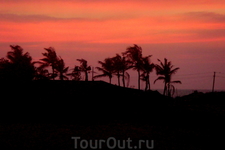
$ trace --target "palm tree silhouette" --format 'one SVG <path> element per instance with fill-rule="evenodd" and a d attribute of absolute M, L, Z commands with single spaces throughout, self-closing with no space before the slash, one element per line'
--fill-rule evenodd
<path fill-rule="evenodd" d="M 112 58 L 113 63 L 114 71 L 115 72 L 118 79 L 118 84 L 120 87 L 120 77 L 122 77 L 123 87 L 125 87 L 125 79 L 127 74 L 125 74 L 126 70 L 130 69 L 130 63 L 127 59 L 126 61 L 126 57 L 124 57 L 118 54 L 116 54 L 116 56 Z"/>
<path fill-rule="evenodd" d="M 178 67 L 173 69 L 174 66 L 172 65 L 170 61 L 168 63 L 168 61 L 165 57 L 164 59 L 164 63 L 160 60 L 158 58 L 158 60 L 160 63 L 160 65 L 156 64 L 155 67 L 157 75 L 161 75 L 154 81 L 154 83 L 159 80 L 163 80 L 164 82 L 164 90 L 163 95 L 171 96 L 174 92 L 174 85 L 173 87 L 172 83 L 177 83 L 181 84 L 181 81 L 177 80 L 178 81 L 171 81 L 172 75 L 174 75 L 180 68 Z"/>
<path fill-rule="evenodd" d="M 24 54 L 23 55 L 23 50 L 20 46 L 16 45 L 17 46 L 10 45 L 10 46 L 12 50 L 12 51 L 7 52 L 7 58 L 13 63 L 19 63 L 22 61 L 20 60 L 31 62 L 32 58 L 30 57 L 28 52 Z M 22 59 L 25 58 L 24 60 Z"/>
<path fill-rule="evenodd" d="M 105 77 L 109 77 L 109 82 L 111 85 L 111 80 L 113 76 L 114 70 L 113 62 L 112 58 L 107 58 L 103 61 L 98 61 L 99 65 L 100 63 L 102 67 L 96 67 L 98 70 L 102 72 L 102 74 L 94 76 L 94 78 Z"/>
<path fill-rule="evenodd" d="M 146 82 L 145 91 L 146 91 L 151 89 L 150 84 L 150 74 L 153 70 L 154 68 L 154 64 L 150 62 L 150 59 L 148 59 L 152 56 L 150 54 L 149 56 L 143 57 L 142 60 L 142 69 L 140 69 L 144 72 L 141 74 L 141 79 Z"/>
<path fill-rule="evenodd" d="M 68 68 L 70 67 L 65 67 L 65 65 L 64 61 L 60 56 L 57 61 L 55 69 L 59 72 L 59 76 L 60 80 L 64 80 L 64 79 L 68 80 L 68 77 L 65 75 L 63 74 L 66 74 L 68 72 Z"/>
<path fill-rule="evenodd" d="M 7 52 L 7 56 L 6 54 L 7 59 L 2 59 L 1 62 L 2 77 L 6 79 L 7 80 L 13 80 L 28 81 L 33 79 L 35 74 L 35 70 L 34 65 L 32 61 L 32 57 L 30 56 L 28 52 L 24 53 L 23 54 L 23 50 L 20 46 L 16 45 L 15 46 L 11 45 L 10 44 L 11 50 L 12 51 Z"/>
<path fill-rule="evenodd" d="M 78 59 L 76 60 L 80 62 L 80 65 L 78 69 L 82 72 L 86 73 L 85 74 L 85 81 L 88 81 L 88 74 L 91 70 L 91 69 L 90 65 L 89 67 L 86 60 L 84 59 Z"/>
<path fill-rule="evenodd" d="M 79 70 L 79 66 L 75 66 L 72 70 L 72 72 L 67 74 L 69 76 L 71 76 L 72 80 L 76 81 L 80 81 L 81 77 L 81 71 Z"/>
<path fill-rule="evenodd" d="M 52 73 L 50 75 L 53 80 L 55 80 L 55 77 L 57 77 L 56 67 L 58 60 L 58 58 L 54 48 L 50 47 L 48 48 L 44 48 L 47 52 L 41 54 L 45 57 L 39 60 L 42 60 L 35 63 L 39 63 L 41 64 L 40 68 L 44 68 L 50 66 L 51 66 L 52 70 Z"/>
<path fill-rule="evenodd" d="M 142 48 L 139 46 L 135 44 L 133 45 L 135 46 L 132 46 L 128 47 L 124 53 L 122 54 L 125 56 L 129 59 L 130 62 L 132 62 L 132 67 L 135 71 L 136 69 L 138 73 L 138 88 L 140 91 L 140 75 L 142 64 Z"/>

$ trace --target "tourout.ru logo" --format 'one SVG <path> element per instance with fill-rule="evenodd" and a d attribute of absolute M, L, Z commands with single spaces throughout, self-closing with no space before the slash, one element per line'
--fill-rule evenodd
<path fill-rule="evenodd" d="M 106 139 L 96 139 L 92 140 L 88 139 L 81 139 L 81 137 L 72 137 L 70 138 L 74 140 L 74 149 L 100 149 L 104 148 L 113 149 L 144 149 L 142 148 L 149 149 L 153 149 L 154 147 L 154 140 L 138 140 L 137 144 L 135 146 L 133 142 L 133 141 L 129 138 L 125 140 L 117 139 L 114 137 L 110 137 Z"/>

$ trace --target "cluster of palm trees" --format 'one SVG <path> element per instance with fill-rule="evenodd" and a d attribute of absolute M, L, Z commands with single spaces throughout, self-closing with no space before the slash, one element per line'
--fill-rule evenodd
<path fill-rule="evenodd" d="M 88 75 L 93 69 L 88 64 L 85 59 L 76 59 L 81 64 L 73 68 L 71 72 L 68 72 L 70 68 L 66 66 L 63 59 L 59 56 L 57 56 L 56 51 L 51 47 L 43 49 L 47 52 L 41 54 L 44 56 L 44 57 L 38 61 L 32 62 L 32 57 L 27 53 L 23 54 L 23 50 L 19 45 L 14 46 L 10 45 L 11 51 L 7 53 L 7 58 L 0 59 L 0 79 L 3 80 L 57 80 L 55 79 L 64 80 L 74 80 L 78 81 L 81 80 L 81 73 L 84 73 L 85 77 L 84 80 L 88 82 Z M 131 69 L 136 70 L 138 75 L 138 89 L 140 89 L 140 84 L 141 80 L 145 82 L 145 89 L 146 91 L 151 89 L 150 84 L 150 73 L 155 69 L 158 76 L 154 83 L 159 80 L 163 80 L 164 84 L 164 90 L 163 94 L 168 96 L 172 96 L 175 90 L 173 83 L 182 83 L 179 81 L 172 81 L 171 78 L 180 68 L 173 68 L 174 66 L 165 58 L 163 63 L 160 59 L 158 64 L 154 64 L 150 61 L 151 55 L 146 56 L 142 56 L 142 48 L 135 44 L 127 48 L 126 51 L 113 57 L 105 58 L 104 61 L 97 61 L 101 66 L 95 68 L 102 73 L 93 76 L 92 80 L 101 77 L 109 77 L 109 83 L 111 83 L 113 75 L 117 77 L 118 85 L 121 86 L 121 80 L 123 88 L 129 85 L 130 76 L 127 71 Z"/>
<path fill-rule="evenodd" d="M 33 63 L 36 64 L 40 64 L 38 65 L 40 66 L 36 67 L 36 71 L 35 80 L 46 79 L 55 80 L 56 76 L 57 78 L 58 76 L 59 80 L 69 80 L 68 76 L 70 76 L 70 79 L 78 81 L 81 80 L 81 72 L 84 72 L 85 76 L 85 81 L 88 81 L 88 73 L 91 71 L 91 67 L 90 67 L 85 59 L 78 59 L 76 60 L 80 62 L 80 66 L 76 66 L 73 68 L 71 73 L 68 73 L 69 69 L 69 67 L 66 67 L 63 59 L 59 56 L 58 57 L 54 49 L 54 48 L 50 47 L 49 48 L 45 48 L 46 52 L 41 54 L 45 57 L 39 60 L 41 61 L 37 61 Z M 51 67 L 51 73 L 49 73 L 48 68 L 49 67 Z"/>
<path fill-rule="evenodd" d="M 158 77 L 154 82 L 154 83 L 159 80 L 163 80 L 164 84 L 164 90 L 163 94 L 168 96 L 172 96 L 174 94 L 175 90 L 174 83 L 180 83 L 181 85 L 181 81 L 172 81 L 171 78 L 179 69 L 178 67 L 176 68 L 165 58 L 163 63 L 160 59 L 157 60 L 161 63 L 159 64 L 160 65 L 151 63 L 150 58 L 153 55 L 143 56 L 142 55 L 142 48 L 134 43 L 134 46 L 131 46 L 127 48 L 125 52 L 122 53 L 122 55 L 116 54 L 116 56 L 111 58 L 106 58 L 103 62 L 99 60 L 99 64 L 101 64 L 101 67 L 97 67 L 98 70 L 102 72 L 102 74 L 100 75 L 95 76 L 95 78 L 98 77 L 108 76 L 109 78 L 109 82 L 111 83 L 112 76 L 115 74 L 117 76 L 118 80 L 118 84 L 120 87 L 120 77 L 122 77 L 123 86 L 125 87 L 125 79 L 128 78 L 129 80 L 129 75 L 126 71 L 130 69 L 136 70 L 138 74 L 138 89 L 140 89 L 140 82 L 141 80 L 145 82 L 145 91 L 149 90 L 151 89 L 150 84 L 150 73 L 155 69 L 158 76 Z"/>
<path fill-rule="evenodd" d="M 103 61 L 99 61 L 99 64 L 101 64 L 101 67 L 96 67 L 99 71 L 103 72 L 103 74 L 95 76 L 95 78 L 104 76 L 108 76 L 109 77 L 109 81 L 111 84 L 112 75 L 116 75 L 118 79 L 118 84 L 120 87 L 120 79 L 122 76 L 122 81 L 124 88 L 125 86 L 125 80 L 127 79 L 129 84 L 129 79 L 130 77 L 127 71 L 127 70 L 132 69 L 137 71 L 138 73 L 138 89 L 140 89 L 140 80 L 141 80 L 145 81 L 146 85 L 145 90 L 150 90 L 150 82 L 149 77 L 151 72 L 153 71 L 154 65 L 150 60 L 151 55 L 143 57 L 142 54 L 142 49 L 139 45 L 135 45 L 127 48 L 126 51 L 121 54 L 116 54 L 116 56 L 109 58 L 107 58 Z"/>

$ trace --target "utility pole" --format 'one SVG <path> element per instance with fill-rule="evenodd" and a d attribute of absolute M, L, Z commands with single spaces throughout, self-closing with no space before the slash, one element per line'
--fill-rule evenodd
<path fill-rule="evenodd" d="M 216 73 L 217 72 L 214 72 L 213 79 L 212 92 L 214 92 L 215 81 Z"/>

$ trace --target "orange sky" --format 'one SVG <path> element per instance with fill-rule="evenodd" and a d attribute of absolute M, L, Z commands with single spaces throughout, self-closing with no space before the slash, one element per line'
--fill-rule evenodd
<path fill-rule="evenodd" d="M 200 77 L 201 82 L 196 83 L 197 77 L 189 80 L 182 78 L 182 75 L 212 72 L 208 75 L 212 77 L 213 71 L 225 73 L 225 58 L 225 0 L 191 0 L 187 1 L 179 0 L 122 0 L 50 0 L 46 1 L 42 0 L 37 1 L 23 0 L 0 0 L 0 54 L 3 58 L 9 49 L 9 44 L 18 44 L 31 54 L 34 59 L 39 59 L 44 47 L 52 46 L 56 49 L 57 53 L 63 57 L 68 65 L 72 67 L 76 63 L 76 59 L 81 57 L 88 60 L 94 66 L 98 65 L 97 61 L 102 60 L 106 57 L 110 57 L 125 50 L 127 46 L 134 44 L 142 46 L 144 55 L 153 54 L 152 61 L 157 64 L 157 58 L 163 59 L 165 57 L 169 59 L 177 66 L 181 68 L 176 77 L 178 80 L 179 76 L 183 79 L 183 84 L 176 87 L 181 88 L 211 88 L 211 77 L 203 81 Z M 225 78 L 218 78 L 217 89 L 225 89 Z M 151 86 L 159 89 L 160 83 Z M 135 72 L 132 78 L 136 78 Z M 136 86 L 136 80 L 132 85 Z"/>

